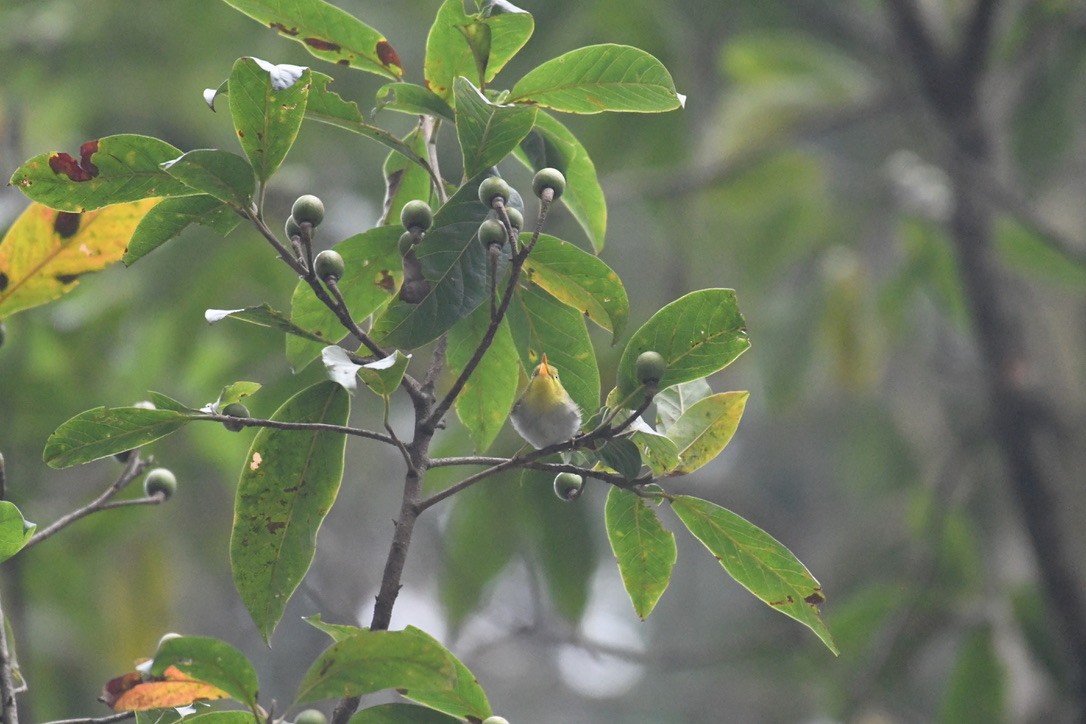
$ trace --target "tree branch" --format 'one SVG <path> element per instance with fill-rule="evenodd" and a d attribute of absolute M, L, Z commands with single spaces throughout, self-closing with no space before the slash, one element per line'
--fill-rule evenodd
<path fill-rule="evenodd" d="M 6 621 L 2 606 L 0 606 L 0 720 L 4 724 L 18 724 L 18 712 L 15 697 L 15 689 L 13 673 L 12 655 L 6 632 Z"/>
<path fill-rule="evenodd" d="M 119 507 L 115 504 L 109 506 L 108 501 L 128 485 L 147 467 L 151 464 L 151 460 L 142 460 L 137 450 L 132 452 L 119 478 L 94 500 L 82 507 L 63 516 L 53 523 L 31 537 L 22 550 L 26 550 L 51 537 L 66 527 L 91 514 L 112 507 Z M 142 503 L 134 504 L 147 504 L 146 498 Z"/>
<path fill-rule="evenodd" d="M 336 432 L 351 436 L 370 439 L 392 445 L 397 443 L 388 435 L 363 429 L 340 425 L 314 422 L 310 423 L 293 422 L 254 418 L 242 418 L 219 414 L 207 414 L 191 417 L 195 421 L 207 421 L 229 423 L 249 427 L 261 427 L 285 430 Z"/>

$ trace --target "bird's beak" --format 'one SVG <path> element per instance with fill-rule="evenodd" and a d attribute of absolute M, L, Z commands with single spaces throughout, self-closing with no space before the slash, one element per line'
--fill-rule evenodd
<path fill-rule="evenodd" d="M 539 368 L 539 375 L 550 375 L 550 371 L 548 365 L 547 357 L 545 353 L 543 353 L 541 361 Z"/>

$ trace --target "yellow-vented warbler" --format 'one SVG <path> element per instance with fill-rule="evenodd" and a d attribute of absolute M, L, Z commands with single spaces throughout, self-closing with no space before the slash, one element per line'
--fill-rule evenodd
<path fill-rule="evenodd" d="M 557 369 L 549 364 L 544 353 L 541 362 L 535 369 L 525 390 L 512 409 L 511 418 L 514 429 L 528 442 L 537 449 L 569 440 L 577 433 L 581 424 L 581 411 L 560 382 Z"/>

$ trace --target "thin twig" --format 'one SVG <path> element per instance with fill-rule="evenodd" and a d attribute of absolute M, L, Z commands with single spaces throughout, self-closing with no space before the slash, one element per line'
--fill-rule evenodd
<path fill-rule="evenodd" d="M 380 358 L 384 358 L 388 355 L 351 317 L 342 293 L 335 278 L 331 277 L 324 281 L 335 299 L 336 307 L 344 311 L 341 320 L 351 333 L 359 339 L 364 346 Z"/>
<path fill-rule="evenodd" d="M 6 635 L 6 623 L 2 606 L 0 606 L 0 720 L 5 724 L 18 724 L 18 712 L 15 697 L 15 689 L 13 671 L 12 654 Z"/>
<path fill-rule="evenodd" d="M 133 451 L 122 472 L 118 479 L 93 501 L 82 507 L 63 516 L 53 523 L 31 537 L 22 550 L 30 548 L 51 537 L 64 528 L 91 514 L 107 508 L 108 501 L 136 478 L 150 464 L 150 460 L 143 460 L 137 451 Z"/>
<path fill-rule="evenodd" d="M 438 132 L 440 125 L 440 120 L 432 116 L 426 115 L 421 117 L 421 122 L 426 141 L 428 160 L 428 168 L 430 172 L 431 180 L 439 205 L 444 205 L 448 199 L 444 186 L 444 181 L 441 175 L 436 145 Z"/>
<path fill-rule="evenodd" d="M 97 718 L 85 718 L 58 720 L 45 723 L 47 724 L 107 724 L 111 722 L 117 722 L 135 717 L 135 712 L 119 712 L 119 713 Z"/>
<path fill-rule="evenodd" d="M 255 418 L 242 418 L 219 414 L 207 414 L 190 418 L 196 421 L 228 422 L 232 424 L 248 427 L 262 427 L 285 430 L 335 432 L 351 436 L 364 438 L 395 445 L 395 441 L 390 437 L 384 434 L 359 428 L 327 423 L 309 422 L 294 422 Z"/>

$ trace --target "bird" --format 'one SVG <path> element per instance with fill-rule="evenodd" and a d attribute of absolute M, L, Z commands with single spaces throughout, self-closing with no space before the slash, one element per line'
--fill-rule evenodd
<path fill-rule="evenodd" d="M 558 370 L 549 363 L 545 352 L 540 363 L 535 369 L 524 391 L 513 407 L 510 418 L 514 428 L 520 436 L 537 449 L 570 440 L 580 428 L 582 420 L 582 412 L 560 382 Z"/>

